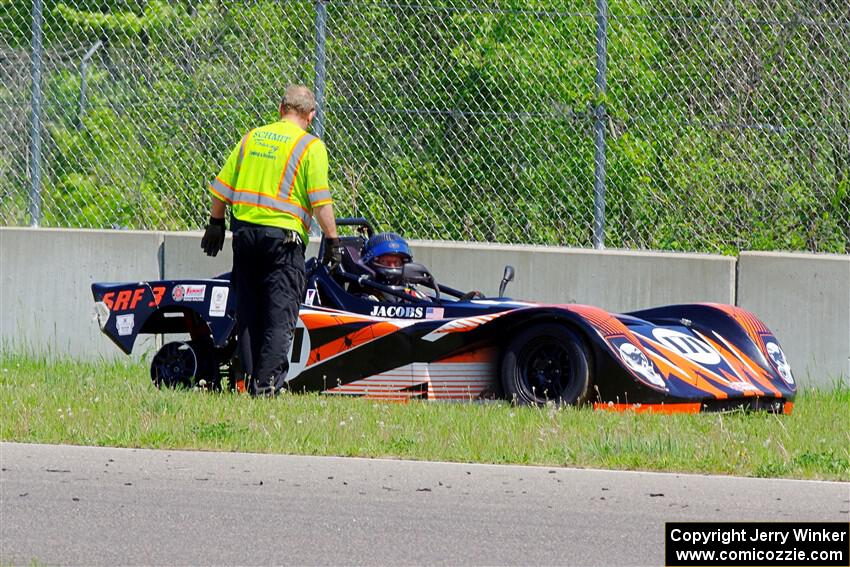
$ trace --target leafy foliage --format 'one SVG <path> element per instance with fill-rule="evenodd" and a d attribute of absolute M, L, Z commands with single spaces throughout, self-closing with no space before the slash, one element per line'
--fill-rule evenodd
<path fill-rule="evenodd" d="M 595 127 L 601 117 L 606 139 L 606 246 L 734 253 L 741 249 L 850 252 L 850 59 L 850 15 L 843 4 L 818 0 L 784 0 L 767 5 L 745 1 L 671 0 L 661 12 L 646 0 L 611 0 L 608 21 L 606 94 L 600 97 L 596 85 L 596 5 L 588 0 L 524 0 L 472 5 L 449 0 L 403 5 L 364 0 L 327 3 L 326 85 L 323 126 L 330 153 L 337 213 L 365 215 L 410 237 L 587 246 L 591 240 L 594 215 Z M 200 227 L 207 211 L 206 183 L 245 130 L 276 118 L 277 97 L 288 82 L 315 83 L 316 3 L 306 0 L 271 2 L 128 0 L 45 0 L 44 225 L 62 226 L 183 229 Z M 29 180 L 20 145 L 0 144 L 0 220 L 8 224 L 25 222 Z M 3 23 L 9 54 L 29 49 L 30 4 L 21 0 L 4 0 Z M 26 137 L 26 86 L 18 76 L 0 85 L 0 107 L 9 112 L 13 136 Z M 88 67 L 86 105 L 81 102 L 81 56 L 99 40 Z"/>

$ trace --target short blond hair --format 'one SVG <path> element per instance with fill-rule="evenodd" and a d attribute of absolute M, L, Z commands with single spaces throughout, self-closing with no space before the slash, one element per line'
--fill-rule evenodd
<path fill-rule="evenodd" d="M 292 112 L 300 115 L 305 116 L 316 109 L 316 101 L 314 93 L 308 88 L 302 85 L 291 85 L 286 88 L 285 93 L 281 101 L 281 109 L 284 114 Z"/>

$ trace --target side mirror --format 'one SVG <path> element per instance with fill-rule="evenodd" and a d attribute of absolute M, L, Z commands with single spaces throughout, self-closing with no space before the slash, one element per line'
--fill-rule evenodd
<path fill-rule="evenodd" d="M 510 265 L 505 265 L 503 277 L 500 285 L 499 292 L 499 297 L 504 297 L 504 292 L 508 282 L 513 281 L 515 273 L 514 267 Z"/>
<path fill-rule="evenodd" d="M 415 285 L 420 284 L 425 285 L 433 289 L 436 292 L 435 299 L 438 303 L 440 299 L 439 286 L 437 285 L 433 276 L 424 265 L 417 263 L 411 262 L 404 265 L 402 269 L 402 275 L 405 281 Z"/>
<path fill-rule="evenodd" d="M 402 273 L 404 280 L 412 284 L 419 284 L 430 285 L 433 281 L 433 277 L 424 265 L 417 263 L 410 262 L 403 266 Z"/>

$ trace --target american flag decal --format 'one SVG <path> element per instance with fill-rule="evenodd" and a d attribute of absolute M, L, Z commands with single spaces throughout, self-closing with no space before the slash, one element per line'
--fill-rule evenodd
<path fill-rule="evenodd" d="M 425 318 L 428 319 L 442 319 L 444 316 L 444 308 L 440 307 L 426 307 Z"/>

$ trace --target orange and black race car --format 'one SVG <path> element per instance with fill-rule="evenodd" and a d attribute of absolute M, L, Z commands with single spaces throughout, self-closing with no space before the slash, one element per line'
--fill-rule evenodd
<path fill-rule="evenodd" d="M 522 404 L 590 404 L 599 409 L 674 412 L 692 412 L 744 408 L 790 413 L 797 386 L 778 340 L 755 315 L 732 305 L 702 303 L 666 306 L 619 315 L 588 305 L 534 303 L 503 298 L 505 287 L 513 277 L 513 268 L 506 267 L 498 298 L 457 290 L 436 281 L 422 264 L 406 263 L 403 276 L 428 293 L 414 297 L 397 287 L 381 285 L 358 256 L 373 229 L 365 219 L 337 219 L 353 233 L 342 237 L 344 251 L 341 265 L 331 271 L 314 257 L 307 261 L 307 289 L 289 351 L 288 389 L 383 399 L 473 400 L 503 398 Z M 139 334 L 186 333 L 185 340 L 166 343 L 152 359 L 151 378 L 159 386 L 243 387 L 237 354 L 233 296 L 227 274 L 216 278 L 125 283 L 94 283 L 92 289 L 101 330 L 129 355 Z M 320 243 L 318 258 L 323 258 L 324 241 Z"/>

